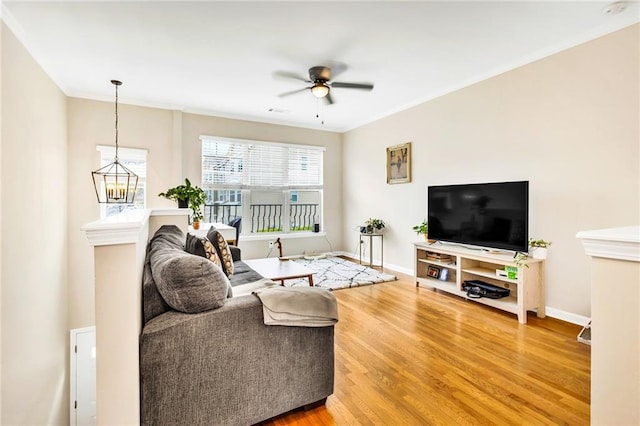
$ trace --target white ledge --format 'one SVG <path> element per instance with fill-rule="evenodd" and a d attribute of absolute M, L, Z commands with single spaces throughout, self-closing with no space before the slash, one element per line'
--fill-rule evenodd
<path fill-rule="evenodd" d="M 165 208 L 161 209 L 157 209 L 151 210 L 151 216 L 179 216 L 183 215 L 186 216 L 190 215 L 191 211 L 189 208 Z"/>
<path fill-rule="evenodd" d="M 581 239 L 585 250 L 586 254 L 590 256 L 640 262 L 640 226 L 632 226 L 628 227 L 614 228 L 596 230 L 582 231 L 578 232 L 576 237 Z"/>
<path fill-rule="evenodd" d="M 172 208 L 165 209 L 129 210 L 119 214 L 83 225 L 81 228 L 85 233 L 91 245 L 96 246 L 127 244 L 138 242 L 140 232 L 147 223 L 150 216 L 188 216 L 190 213 L 190 209 Z"/>
<path fill-rule="evenodd" d="M 138 241 L 140 232 L 147 222 L 151 212 L 150 210 L 130 210 L 113 216 L 86 224 L 81 227 L 81 230 L 85 231 L 87 238 L 92 246 L 99 246 L 135 243 Z"/>
<path fill-rule="evenodd" d="M 327 233 L 323 232 L 302 232 L 280 233 L 270 233 L 250 234 L 246 235 L 244 234 L 240 234 L 240 238 L 243 242 L 250 241 L 258 241 L 275 240 L 277 237 L 283 240 L 305 238 L 312 238 L 321 237 L 326 238 Z"/>

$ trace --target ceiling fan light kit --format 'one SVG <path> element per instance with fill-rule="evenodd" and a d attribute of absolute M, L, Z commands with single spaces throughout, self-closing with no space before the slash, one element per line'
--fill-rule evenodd
<path fill-rule="evenodd" d="M 319 99 L 324 98 L 328 104 L 333 104 L 333 100 L 330 94 L 331 88 L 341 88 L 367 90 L 371 91 L 375 85 L 367 83 L 331 82 L 332 74 L 332 68 L 325 66 L 315 66 L 308 69 L 309 79 L 306 80 L 294 73 L 285 71 L 277 71 L 275 75 L 281 77 L 293 79 L 313 84 L 311 86 L 283 93 L 277 96 L 283 97 L 304 91 L 309 89 L 314 96 Z M 338 69 L 339 72 L 344 69 Z"/>
<path fill-rule="evenodd" d="M 321 82 L 316 82 L 310 89 L 313 95 L 318 98 L 322 98 L 328 95 L 330 89 L 329 88 L 325 83 Z"/>

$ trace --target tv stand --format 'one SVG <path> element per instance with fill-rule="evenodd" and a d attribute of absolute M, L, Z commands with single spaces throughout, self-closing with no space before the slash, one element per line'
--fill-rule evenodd
<path fill-rule="evenodd" d="M 544 261 L 530 258 L 523 261 L 528 267 L 519 266 L 518 277 L 513 279 L 497 275 L 496 270 L 504 270 L 505 265 L 516 266 L 512 254 L 493 254 L 459 246 L 415 242 L 414 276 L 417 288 L 421 285 L 459 296 L 475 302 L 516 314 L 519 322 L 523 324 L 527 323 L 527 311 L 536 309 L 537 317 L 545 318 L 545 300 Z M 463 281 L 478 279 L 488 283 L 510 289 L 510 296 L 502 299 L 476 298 L 469 298 L 462 288 Z M 432 267 L 430 275 L 429 266 L 439 269 L 446 269 L 448 273 L 440 275 L 442 279 L 436 277 Z M 436 258 L 441 255 L 449 255 L 450 259 L 441 261 Z"/>

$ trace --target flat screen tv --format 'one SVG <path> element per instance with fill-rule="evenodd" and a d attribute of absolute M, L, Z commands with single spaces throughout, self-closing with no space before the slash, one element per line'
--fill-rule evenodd
<path fill-rule="evenodd" d="M 505 250 L 526 252 L 528 248 L 528 181 L 484 183 L 455 185 L 428 186 L 428 212 L 429 238 L 441 241 Z"/>

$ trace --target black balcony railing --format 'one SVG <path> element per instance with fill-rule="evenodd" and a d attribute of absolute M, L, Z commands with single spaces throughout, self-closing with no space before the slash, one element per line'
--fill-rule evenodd
<path fill-rule="evenodd" d="M 251 218 L 251 233 L 280 232 L 284 230 L 283 226 L 284 222 L 283 211 L 284 206 L 281 204 L 250 204 Z M 289 210 L 290 232 L 311 231 L 319 215 L 319 204 L 291 204 Z M 227 224 L 236 217 L 242 217 L 242 204 L 205 204 L 204 209 L 204 221 Z"/>
<path fill-rule="evenodd" d="M 241 204 L 205 204 L 204 209 L 204 222 L 213 223 L 211 222 L 227 224 L 233 219 L 242 216 L 242 208 Z"/>
<path fill-rule="evenodd" d="M 290 207 L 290 215 L 289 215 L 291 224 L 290 231 L 312 231 L 317 218 L 319 217 L 318 210 L 319 204 L 291 204 Z"/>
<path fill-rule="evenodd" d="M 276 232 L 283 232 L 283 204 L 250 204 L 251 216 L 251 233 Z M 319 204 L 291 204 L 289 210 L 290 232 L 304 231 L 308 231 L 312 230 L 316 218 L 319 217 L 318 210 Z"/>
<path fill-rule="evenodd" d="M 279 232 L 283 230 L 282 223 L 282 212 L 283 204 L 250 204 L 251 214 L 251 233 L 274 232 Z"/>

